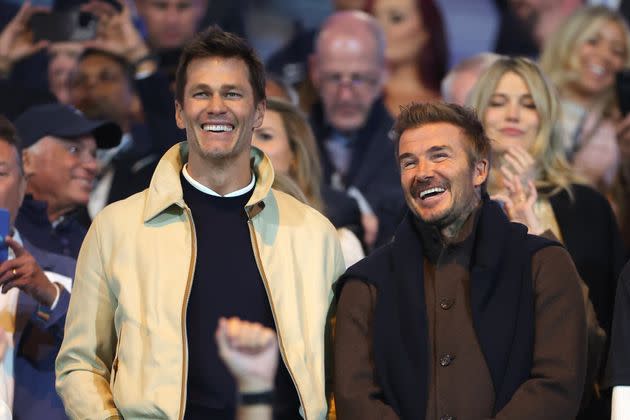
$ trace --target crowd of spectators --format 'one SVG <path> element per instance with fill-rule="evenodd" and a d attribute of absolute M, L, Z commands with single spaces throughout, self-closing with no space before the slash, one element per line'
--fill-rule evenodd
<path fill-rule="evenodd" d="M 564 245 L 581 279 L 588 340 L 586 379 L 578 419 L 626 418 L 630 415 L 630 361 L 620 355 L 630 349 L 630 276 L 624 268 L 630 248 L 630 116 L 622 104 L 629 103 L 630 79 L 619 75 L 630 68 L 630 1 L 591 2 L 583 0 L 495 0 L 499 26 L 494 49 L 449 64 L 449 47 L 467 40 L 447 38 L 449 9 L 437 0 L 332 1 L 332 13 L 316 28 L 300 28 L 266 60 L 266 113 L 252 127 L 252 144 L 268 158 L 256 157 L 256 165 L 272 164 L 273 186 L 326 215 L 336 230 L 347 268 L 390 242 L 407 212 L 396 145 L 392 140 L 394 122 L 410 103 L 456 103 L 474 109 L 491 143 L 489 176 L 483 187 L 511 220 L 525 225 L 531 233 Z M 191 131 L 184 99 L 187 71 L 177 67 L 185 47 L 212 24 L 247 39 L 246 12 L 250 4 L 244 1 L 175 0 L 55 0 L 48 6 L 0 1 L 0 164 L 0 205 L 11 213 L 3 245 L 9 248 L 7 260 L 0 263 L 0 418 L 33 419 L 66 419 L 61 399 L 56 395 L 54 360 L 61 346 L 77 258 L 92 222 L 106 206 L 148 189 L 160 194 L 154 175 L 166 153 L 174 162 Z M 222 317 L 215 329 L 219 356 L 241 387 L 256 367 L 248 358 L 261 358 L 267 370 L 262 371 L 264 393 L 272 389 L 279 358 L 273 318 L 263 326 Z M 241 418 L 272 418 L 272 410 L 239 408 L 236 412 Z M 279 375 L 290 379 L 284 364 L 280 358 Z M 46 39 L 51 27 L 59 32 L 59 37 Z M 546 344 L 561 347 L 562 336 Z"/>

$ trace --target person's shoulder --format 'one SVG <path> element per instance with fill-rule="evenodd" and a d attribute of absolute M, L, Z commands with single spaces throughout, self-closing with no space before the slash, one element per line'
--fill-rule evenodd
<path fill-rule="evenodd" d="M 331 234 L 336 235 L 336 230 L 328 218 L 312 207 L 304 203 L 287 193 L 274 189 L 271 190 L 280 210 L 280 217 L 291 225 L 307 228 L 314 230 L 323 230 Z"/>
<path fill-rule="evenodd" d="M 545 248 L 554 246 L 559 247 L 563 247 L 561 243 L 556 240 L 551 239 L 544 236 L 539 235 L 535 235 L 527 233 L 527 228 L 523 229 L 524 226 L 520 224 L 512 223 L 512 225 L 517 225 L 518 231 L 526 236 L 526 241 L 527 247 L 529 251 L 532 255 L 541 250 Z"/>
<path fill-rule="evenodd" d="M 101 225 L 109 225 L 114 224 L 127 223 L 138 220 L 141 222 L 146 200 L 147 188 L 122 200 L 109 204 L 98 213 L 94 219 L 93 223 Z"/>
<path fill-rule="evenodd" d="M 624 286 L 628 292 L 629 296 L 630 294 L 630 260 L 629 260 L 624 267 L 620 275 L 619 280 Z"/>
<path fill-rule="evenodd" d="M 569 190 L 563 189 L 551 196 L 549 200 L 555 212 L 561 212 L 556 216 L 565 217 L 576 217 L 580 219 L 587 218 L 596 223 L 603 218 L 607 219 L 613 217 L 612 208 L 607 198 L 601 193 L 588 185 L 575 183 L 570 185 Z"/>
<path fill-rule="evenodd" d="M 365 280 L 374 274 L 390 267 L 392 255 L 392 243 L 390 242 L 377 248 L 364 258 L 348 268 L 343 277 L 354 278 Z M 374 278 L 382 278 L 383 276 L 378 275 Z"/>
<path fill-rule="evenodd" d="M 604 203 L 608 203 L 606 197 L 598 191 L 589 185 L 575 183 L 570 185 L 572 191 L 576 202 L 593 202 L 601 204 Z"/>
<path fill-rule="evenodd" d="M 570 185 L 570 187 L 572 198 L 565 191 L 563 194 L 564 199 L 572 201 L 572 206 L 577 210 L 582 211 L 585 209 L 603 209 L 610 210 L 611 208 L 609 201 L 604 195 L 589 185 L 575 183 Z"/>

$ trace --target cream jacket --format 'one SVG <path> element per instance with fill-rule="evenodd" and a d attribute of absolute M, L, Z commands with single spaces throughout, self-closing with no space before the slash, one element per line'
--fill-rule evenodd
<path fill-rule="evenodd" d="M 187 362 L 186 311 L 197 254 L 195 232 L 190 210 L 183 201 L 179 172 L 187 158 L 187 145 L 182 143 L 170 149 L 159 162 L 148 189 L 129 198 L 106 207 L 94 220 L 80 251 L 63 343 L 56 362 L 56 388 L 64 403 L 67 414 L 74 419 L 142 418 L 161 419 L 183 419 L 186 400 Z M 254 192 L 246 207 L 253 250 L 269 299 L 279 338 L 281 355 L 297 388 L 304 416 L 309 420 L 325 418 L 327 409 L 325 392 L 324 343 L 326 319 L 333 295 L 332 284 L 344 271 L 344 263 L 335 229 L 321 214 L 284 193 L 272 189 L 273 171 L 269 159 L 252 147 L 252 164 L 257 177 Z M 208 325 L 213 332 L 217 325 Z"/>

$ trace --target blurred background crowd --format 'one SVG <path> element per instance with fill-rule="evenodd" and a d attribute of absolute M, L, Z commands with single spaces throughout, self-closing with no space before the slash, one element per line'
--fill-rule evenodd
<path fill-rule="evenodd" d="M 161 154 L 186 136 L 176 125 L 174 102 L 176 66 L 181 49 L 200 29 L 216 24 L 247 39 L 266 63 L 268 103 L 263 125 L 255 131 L 253 143 L 270 157 L 278 177 L 276 185 L 323 212 L 338 229 L 348 266 L 391 238 L 405 208 L 394 151 L 388 135 L 401 106 L 413 102 L 446 100 L 474 107 L 494 143 L 489 193 L 509 205 L 511 219 L 524 223 L 535 233 L 550 232 L 567 247 L 587 287 L 600 326 L 610 335 L 616 286 L 630 242 L 630 72 L 630 30 L 630 0 L 297 0 L 34 0 L 30 2 L 4 0 L 0 2 L 0 112 L 16 126 L 26 186 L 14 223 L 22 235 L 39 248 L 75 259 L 91 219 L 106 205 L 146 188 Z M 608 399 L 600 386 L 605 360 L 592 367 L 590 389 L 585 394 L 581 418 L 606 418 Z M 525 205 L 510 201 L 515 191 L 526 195 Z M 501 56 L 525 57 L 531 60 L 507 60 Z M 347 11 L 365 12 L 357 17 Z"/>

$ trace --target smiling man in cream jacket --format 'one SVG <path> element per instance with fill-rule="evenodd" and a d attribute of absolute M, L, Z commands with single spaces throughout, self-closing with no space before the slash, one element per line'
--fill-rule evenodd
<path fill-rule="evenodd" d="M 326 415 L 324 356 L 326 319 L 332 297 L 332 284 L 343 271 L 344 265 L 334 227 L 316 211 L 285 194 L 271 189 L 274 173 L 267 157 L 251 145 L 252 130 L 261 124 L 265 109 L 264 74 L 259 60 L 241 39 L 212 27 L 189 44 L 182 54 L 176 80 L 176 121 L 187 132 L 187 142 L 174 146 L 160 161 L 148 190 L 108 206 L 96 217 L 81 249 L 63 345 L 57 360 L 57 389 L 71 418 L 99 419 L 115 418 L 232 419 L 238 391 L 241 404 L 274 402 L 274 413 L 283 418 L 323 419 Z M 235 316 L 276 329 L 282 361 L 277 375 L 275 394 L 239 387 L 219 360 L 213 334 L 221 316 Z"/>

